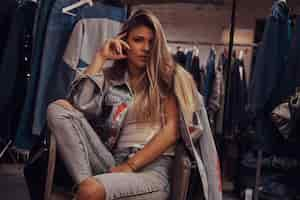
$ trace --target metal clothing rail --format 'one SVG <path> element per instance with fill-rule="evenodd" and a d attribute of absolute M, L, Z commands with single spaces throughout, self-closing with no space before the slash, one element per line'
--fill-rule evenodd
<path fill-rule="evenodd" d="M 229 46 L 229 43 L 217 43 L 209 42 L 193 41 L 185 41 L 171 40 L 166 41 L 169 43 L 178 44 L 194 45 L 199 46 L 199 45 L 206 46 Z M 234 43 L 233 46 L 238 47 L 256 47 L 259 45 L 255 43 Z"/>
<path fill-rule="evenodd" d="M 146 4 L 161 4 L 178 3 L 183 3 L 200 4 L 200 5 L 207 4 L 220 5 L 224 5 L 224 0 L 119 0 L 125 4 L 135 5 Z"/>

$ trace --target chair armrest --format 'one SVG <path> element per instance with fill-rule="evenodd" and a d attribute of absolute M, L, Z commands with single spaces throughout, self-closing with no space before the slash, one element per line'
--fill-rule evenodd
<path fill-rule="evenodd" d="M 49 152 L 48 165 L 46 178 L 45 191 L 44 196 L 44 200 L 50 200 L 50 198 L 52 190 L 53 181 L 55 168 L 56 156 L 56 139 L 54 135 L 50 133 L 49 140 Z"/>
<path fill-rule="evenodd" d="M 188 196 L 191 174 L 193 165 L 187 151 L 184 146 L 182 142 L 180 142 L 176 145 L 175 154 L 175 155 L 172 172 L 171 187 L 171 199 L 174 200 L 186 200 Z"/>

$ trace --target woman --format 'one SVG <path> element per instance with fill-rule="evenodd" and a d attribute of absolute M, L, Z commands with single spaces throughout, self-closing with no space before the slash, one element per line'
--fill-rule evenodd
<path fill-rule="evenodd" d="M 170 168 L 174 155 L 174 147 L 179 136 L 179 123 L 192 123 L 194 110 L 199 106 L 191 97 L 195 95 L 195 85 L 190 76 L 174 63 L 167 47 L 166 39 L 158 20 L 150 11 L 140 10 L 132 15 L 124 25 L 120 34 L 116 37 L 107 41 L 96 53 L 92 62 L 83 73 L 79 72 L 72 85 L 68 100 L 57 100 L 49 105 L 47 115 L 49 127 L 57 139 L 58 149 L 66 165 L 68 171 L 78 186 L 76 196 L 76 200 L 127 199 L 168 199 L 170 190 Z M 114 60 L 113 66 L 108 68 L 103 67 L 107 60 Z M 180 111 L 184 116 L 184 121 L 180 120 Z"/>

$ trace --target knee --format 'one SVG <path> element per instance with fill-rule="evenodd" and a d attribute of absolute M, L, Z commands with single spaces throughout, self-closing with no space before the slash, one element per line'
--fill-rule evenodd
<path fill-rule="evenodd" d="M 53 102 L 48 105 L 47 110 L 47 116 L 46 116 L 48 124 L 51 127 L 61 120 L 65 118 L 69 115 L 72 115 L 73 112 L 74 114 L 75 108 L 71 107 L 69 108 L 64 105 L 66 105 L 71 104 L 66 100 L 61 99 Z"/>
<path fill-rule="evenodd" d="M 58 117 L 61 112 L 62 114 L 63 107 L 59 105 L 54 102 L 53 102 L 49 104 L 47 108 L 47 120 L 50 121 Z"/>
<path fill-rule="evenodd" d="M 105 191 L 104 186 L 100 183 L 94 178 L 91 177 L 86 179 L 79 184 L 79 187 L 76 195 L 76 199 L 79 200 L 104 200 L 105 198 Z"/>

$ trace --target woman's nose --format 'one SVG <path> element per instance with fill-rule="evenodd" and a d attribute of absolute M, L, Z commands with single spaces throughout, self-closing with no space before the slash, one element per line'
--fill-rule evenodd
<path fill-rule="evenodd" d="M 149 42 L 145 42 L 143 46 L 143 50 L 145 51 L 149 51 L 150 49 L 150 43 Z"/>

